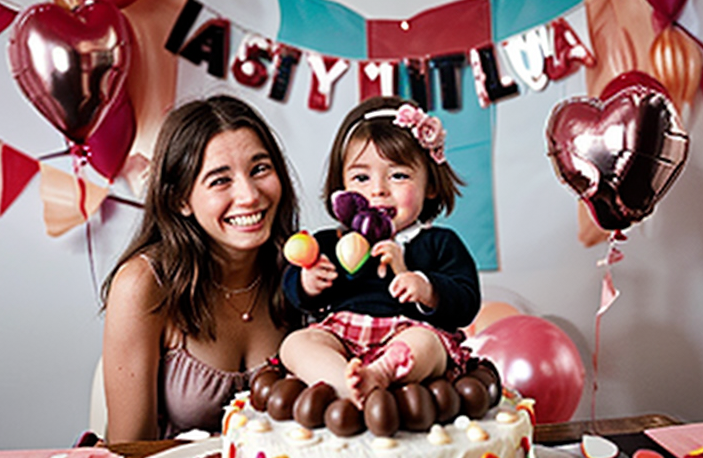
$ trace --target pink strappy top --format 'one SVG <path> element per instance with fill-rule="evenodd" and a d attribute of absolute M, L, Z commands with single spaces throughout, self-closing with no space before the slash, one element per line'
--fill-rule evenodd
<path fill-rule="evenodd" d="M 265 363 L 244 372 L 229 372 L 212 367 L 194 357 L 186 348 L 186 335 L 182 334 L 178 347 L 166 349 L 161 359 L 159 373 L 159 393 L 158 410 L 159 434 L 161 438 L 171 438 L 182 432 L 198 429 L 215 433 L 220 432 L 223 409 L 231 400 L 235 393 L 249 388 L 249 380 L 256 371 L 265 365 Z M 150 258 L 145 254 L 139 255 L 147 261 L 157 282 L 162 285 Z"/>
<path fill-rule="evenodd" d="M 223 409 L 237 392 L 248 389 L 250 376 L 260 367 L 250 369 L 245 372 L 227 372 L 210 366 L 197 359 L 189 353 L 185 344 L 186 340 L 184 334 L 179 346 L 166 351 L 162 358 L 161 364 L 160 385 L 162 389 L 159 410 L 160 435 L 164 438 L 171 438 L 178 434 L 195 428 L 215 433 L 220 432 Z"/>

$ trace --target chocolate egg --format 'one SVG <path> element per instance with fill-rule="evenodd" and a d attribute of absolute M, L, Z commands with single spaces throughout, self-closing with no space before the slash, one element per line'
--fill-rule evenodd
<path fill-rule="evenodd" d="M 479 366 L 484 368 L 494 375 L 497 387 L 498 395 L 498 399 L 497 404 L 502 396 L 502 385 L 501 376 L 497 368 L 493 362 L 488 359 L 484 358 L 480 360 Z"/>
<path fill-rule="evenodd" d="M 329 404 L 337 398 L 336 392 L 333 387 L 323 382 L 318 382 L 304 389 L 297 398 L 293 406 L 293 418 L 300 424 L 305 427 L 310 429 L 320 427 L 324 425 L 324 417 L 325 411 Z"/>
<path fill-rule="evenodd" d="M 251 381 L 250 388 L 250 401 L 253 408 L 259 411 L 265 411 L 268 397 L 270 393 L 270 389 L 274 382 L 284 377 L 280 369 L 273 367 L 268 367 L 258 372 Z"/>
<path fill-rule="evenodd" d="M 324 417 L 326 427 L 334 434 L 341 437 L 349 437 L 361 432 L 364 428 L 363 418 L 362 414 L 348 398 L 334 400 L 327 408 Z"/>
<path fill-rule="evenodd" d="M 488 391 L 489 399 L 489 408 L 499 404 L 502 394 L 502 390 L 499 377 L 487 367 L 483 365 L 479 365 L 477 368 L 467 374 L 468 375 L 476 378 L 482 382 Z"/>
<path fill-rule="evenodd" d="M 481 381 L 474 377 L 466 375 L 455 381 L 454 386 L 462 401 L 461 412 L 473 419 L 478 419 L 483 417 L 489 409 L 489 397 L 488 392 L 485 386 Z"/>
<path fill-rule="evenodd" d="M 367 428 L 375 435 L 381 437 L 388 437 L 393 435 L 400 427 L 400 418 L 396 401 L 394 396 L 388 390 L 378 388 L 372 391 L 368 397 L 364 405 L 364 418 Z"/>
<path fill-rule="evenodd" d="M 461 407 L 461 399 L 458 393 L 452 384 L 446 378 L 438 378 L 428 384 L 428 388 L 434 399 L 437 410 L 437 422 L 443 424 L 451 421 L 459 414 Z"/>
<path fill-rule="evenodd" d="M 436 420 L 436 409 L 433 398 L 429 390 L 425 387 L 417 383 L 411 383 L 394 390 L 393 394 L 396 400 L 401 422 L 402 428 L 409 431 L 427 431 Z"/>
<path fill-rule="evenodd" d="M 266 412 L 275 420 L 281 421 L 293 419 L 293 406 L 297 398 L 306 387 L 305 383 L 294 377 L 289 377 L 275 381 L 270 390 L 266 405 Z"/>

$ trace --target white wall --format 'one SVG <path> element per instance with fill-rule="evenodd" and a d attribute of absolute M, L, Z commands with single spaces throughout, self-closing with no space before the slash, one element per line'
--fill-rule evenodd
<path fill-rule="evenodd" d="M 101 350 L 102 320 L 91 275 L 92 267 L 100 282 L 124 246 L 139 212 L 123 205 L 106 203 L 91 221 L 94 265 L 90 262 L 84 225 L 54 239 L 44 233 L 38 175 L 0 220 L 0 449 L 70 446 L 80 432 L 88 427 L 88 404 L 92 373 Z M 685 420 L 703 420 L 703 398 L 700 394 L 700 380 L 703 375 L 703 335 L 698 328 L 703 321 L 703 214 L 700 202 L 703 191 L 703 145 L 696 134 L 702 131 L 701 100 L 688 123 L 692 137 L 690 157 L 685 170 L 650 218 L 628 231 L 629 240 L 621 246 L 626 258 L 612 269 L 621 296 L 603 318 L 597 408 L 598 418 L 664 411 Z M 544 125 L 553 104 L 571 95 L 586 93 L 582 72 L 537 94 L 524 90 L 521 96 L 498 104 L 494 171 L 500 271 L 480 275 L 487 296 L 517 297 L 533 313 L 559 323 L 579 347 L 591 380 L 590 355 L 594 346 L 594 317 L 599 304 L 602 272 L 595 264 L 605 253 L 605 244 L 586 250 L 576 239 L 576 200 L 570 191 L 557 181 L 545 151 Z M 323 116 L 305 108 L 308 87 L 306 69 L 301 65 L 288 103 L 283 107 L 259 94 L 246 93 L 234 83 L 197 86 L 203 71 L 181 64 L 181 78 L 193 78 L 190 84 L 181 83 L 181 92 L 206 93 L 223 88 L 251 99 L 274 124 L 291 156 L 304 197 L 304 225 L 315 227 L 326 222 L 318 199 L 322 161 L 335 128 L 355 96 L 355 78 L 343 78 L 335 92 L 335 107 Z M 6 59 L 0 59 L 0 139 L 34 157 L 63 148 L 63 139 L 21 95 L 7 68 Z M 425 1 L 401 2 L 405 10 L 388 10 L 390 2 L 345 0 L 368 17 L 403 17 L 428 7 Z M 575 418 L 590 418 L 591 391 L 588 383 Z M 276 30 L 263 17 L 246 24 L 255 30 Z M 288 109 L 302 112 L 293 126 L 283 121 Z M 9 31 L 0 34 L 0 48 L 6 49 Z M 68 164 L 52 160 L 51 165 L 67 168 Z"/>

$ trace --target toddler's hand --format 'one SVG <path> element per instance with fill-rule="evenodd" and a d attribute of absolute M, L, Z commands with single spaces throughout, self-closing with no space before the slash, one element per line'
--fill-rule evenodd
<path fill-rule="evenodd" d="M 330 287 L 332 283 L 337 277 L 337 273 L 334 265 L 326 255 L 322 254 L 316 263 L 309 268 L 301 268 L 301 284 L 303 289 L 308 296 L 317 296 L 325 289 Z"/>
<path fill-rule="evenodd" d="M 396 275 L 408 271 L 404 261 L 403 252 L 400 245 L 390 240 L 385 240 L 375 244 L 371 251 L 371 256 L 380 256 L 380 261 L 378 269 L 378 274 L 380 278 L 385 278 L 387 271 L 387 267 L 390 266 Z"/>
<path fill-rule="evenodd" d="M 430 282 L 423 276 L 417 273 L 408 271 L 397 275 L 390 284 L 389 289 L 391 295 L 396 298 L 402 303 L 413 302 L 418 302 L 430 308 L 435 308 L 437 304 L 437 300 L 434 288 Z"/>

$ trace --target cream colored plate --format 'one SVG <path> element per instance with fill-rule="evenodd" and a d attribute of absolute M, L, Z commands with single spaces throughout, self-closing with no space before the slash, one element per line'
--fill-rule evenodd
<path fill-rule="evenodd" d="M 150 456 L 149 458 L 200 458 L 221 451 L 222 445 L 221 437 L 213 437 L 207 439 L 174 447 Z"/>

